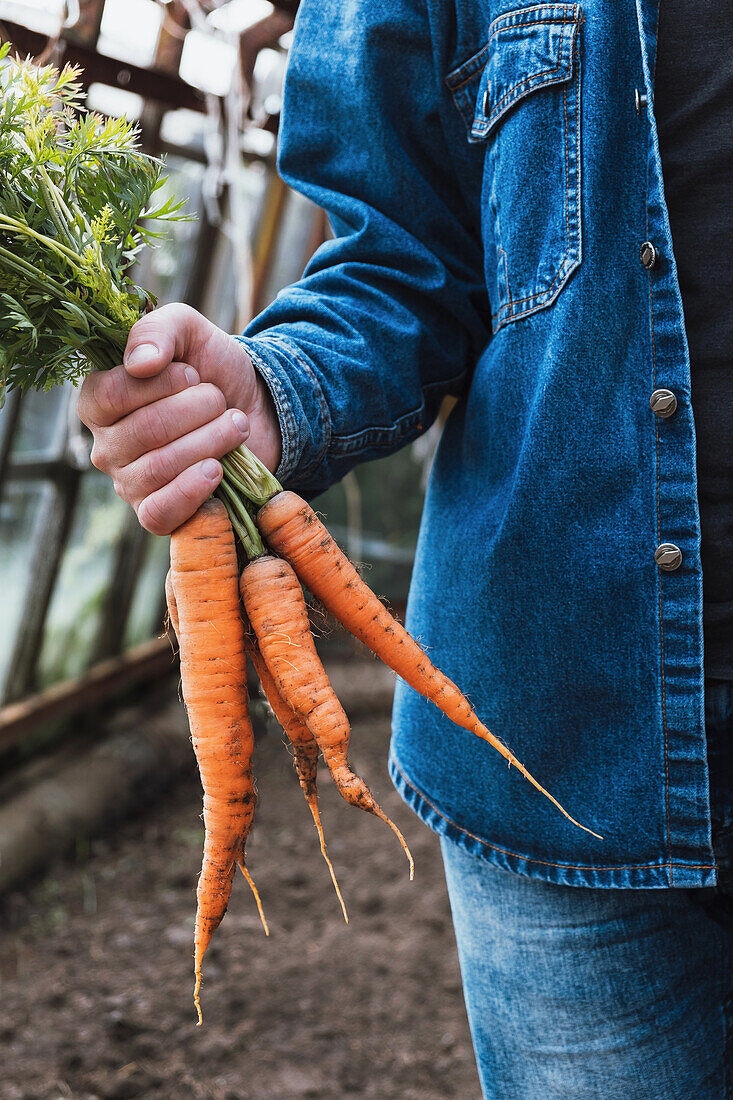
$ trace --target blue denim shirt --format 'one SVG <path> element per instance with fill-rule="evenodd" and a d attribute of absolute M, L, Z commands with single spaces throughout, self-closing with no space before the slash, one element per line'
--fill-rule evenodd
<path fill-rule="evenodd" d="M 396 450 L 428 427 L 446 393 L 460 398 L 443 432 L 427 495 L 408 610 L 408 628 L 469 696 L 479 714 L 572 814 L 604 835 L 602 842 L 572 826 L 489 746 L 452 725 L 433 705 L 398 683 L 390 768 L 401 794 L 433 829 L 500 867 L 560 883 L 604 887 L 693 887 L 715 884 L 704 719 L 700 540 L 688 350 L 664 196 L 653 104 L 657 0 L 516 5 L 512 0 L 302 0 L 286 82 L 279 165 L 286 180 L 329 211 L 336 236 L 319 250 L 299 283 L 285 290 L 249 328 L 243 339 L 275 398 L 283 434 L 282 480 L 312 496 L 361 462 Z M 649 396 L 659 388 L 673 391 L 677 404 L 673 416 L 654 415 Z"/>

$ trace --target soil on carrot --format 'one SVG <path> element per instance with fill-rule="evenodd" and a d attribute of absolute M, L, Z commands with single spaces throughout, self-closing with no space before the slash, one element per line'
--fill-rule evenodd
<path fill-rule="evenodd" d="M 387 716 L 356 721 L 352 738 L 352 762 L 409 840 L 416 862 L 416 881 L 409 883 L 404 857 L 393 834 L 378 821 L 343 804 L 325 773 L 320 781 L 326 838 L 352 922 L 345 926 L 288 751 L 273 729 L 257 743 L 255 761 L 260 802 L 246 858 L 262 897 L 272 933 L 266 940 L 246 881 L 237 875 L 229 910 L 204 959 L 203 1027 L 197 1029 L 191 994 L 195 885 L 201 857 L 200 788 L 194 771 L 151 811 L 131 821 L 4 902 L 0 940 L 2 1100 L 99 1100 L 204 1098 L 208 1100 L 339 1100 L 351 1096 L 371 1100 L 478 1100 L 479 1096 L 437 839 L 404 807 L 386 777 Z M 185 719 L 172 700 L 173 721 Z"/>

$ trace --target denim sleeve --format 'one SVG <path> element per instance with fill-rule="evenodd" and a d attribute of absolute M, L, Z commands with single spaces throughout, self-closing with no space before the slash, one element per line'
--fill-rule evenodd
<path fill-rule="evenodd" d="M 444 394 L 460 394 L 488 337 L 486 296 L 478 220 L 480 179 L 475 152 L 469 150 L 460 120 L 442 81 L 447 68 L 441 31 L 433 25 L 423 0 L 301 0 L 286 77 L 278 167 L 285 181 L 328 212 L 335 236 L 317 251 L 299 282 L 285 289 L 240 337 L 273 394 L 284 438 L 279 479 L 309 495 L 322 491 L 358 462 L 390 453 L 422 433 L 435 418 Z"/>

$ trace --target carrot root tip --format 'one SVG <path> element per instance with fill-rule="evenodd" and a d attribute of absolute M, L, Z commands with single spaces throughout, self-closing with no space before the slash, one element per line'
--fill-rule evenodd
<path fill-rule="evenodd" d="M 414 859 L 402 833 L 398 827 L 375 803 L 375 808 L 373 812 L 388 825 L 397 837 L 409 863 L 409 880 L 414 881 Z"/>
<path fill-rule="evenodd" d="M 270 936 L 270 931 L 258 891 L 254 882 L 248 870 L 243 862 L 239 862 L 239 867 L 249 885 L 255 899 L 259 914 L 266 936 Z"/>
<path fill-rule="evenodd" d="M 194 1002 L 197 1014 L 197 1028 L 203 1025 L 203 1017 L 200 1003 L 201 973 L 199 969 L 196 974 L 196 979 L 194 993 Z"/>
<path fill-rule="evenodd" d="M 329 870 L 333 885 L 342 910 L 345 923 L 349 925 L 349 919 L 347 911 L 336 876 L 335 871 L 326 849 L 325 838 L 317 802 L 317 796 L 307 799 L 312 814 L 319 839 L 321 852 Z"/>

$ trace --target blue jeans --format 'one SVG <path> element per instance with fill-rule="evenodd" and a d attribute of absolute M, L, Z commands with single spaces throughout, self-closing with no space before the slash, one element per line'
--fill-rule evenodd
<path fill-rule="evenodd" d="M 482 1086 L 487 1100 L 586 1100 L 731 1100 L 733 1095 L 733 682 L 706 682 L 706 713 L 714 843 L 720 883 L 714 888 L 639 890 L 576 888 L 521 877 L 468 854 L 447 839 L 441 841 L 456 934 L 467 1009 Z"/>

